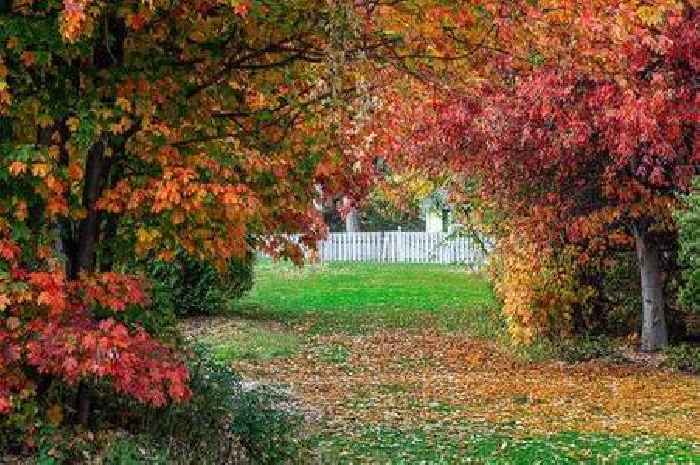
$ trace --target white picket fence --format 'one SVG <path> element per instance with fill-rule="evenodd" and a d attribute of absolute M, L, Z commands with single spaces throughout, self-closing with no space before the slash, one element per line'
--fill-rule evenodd
<path fill-rule="evenodd" d="M 443 233 L 388 231 L 388 232 L 331 233 L 326 240 L 320 241 L 317 245 L 317 252 L 307 252 L 307 258 L 323 262 L 345 261 L 350 262 L 440 263 L 462 263 L 477 267 L 481 266 L 485 260 L 485 250 L 480 242 L 469 236 L 459 236 Z"/>

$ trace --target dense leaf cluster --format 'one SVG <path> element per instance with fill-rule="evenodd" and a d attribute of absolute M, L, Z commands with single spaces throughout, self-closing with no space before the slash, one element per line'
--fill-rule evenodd
<path fill-rule="evenodd" d="M 370 11 L 363 7 L 315 0 L 271 1 L 141 1 L 52 0 L 46 1 L 5 1 L 0 4 L 0 408 L 3 414 L 19 409 L 26 399 L 41 398 L 55 382 L 78 386 L 78 398 L 66 419 L 88 423 L 91 409 L 88 385 L 98 381 L 153 406 L 189 399 L 188 370 L 174 348 L 158 334 L 167 305 L 151 301 L 150 285 L 134 262 L 146 258 L 185 267 L 171 274 L 171 308 L 201 311 L 224 295 L 211 295 L 232 282 L 244 284 L 237 294 L 248 285 L 248 262 L 251 247 L 300 260 L 300 248 L 286 240 L 283 233 L 300 233 L 309 244 L 325 232 L 314 202 L 321 193 L 332 195 L 359 178 L 358 193 L 369 181 L 362 169 L 348 170 L 348 161 L 337 147 L 338 126 L 355 111 L 348 105 L 357 93 L 355 69 L 369 66 L 368 56 L 391 42 L 352 19 Z M 211 286 L 228 267 L 228 274 L 244 278 Z M 196 274 L 200 282 L 188 283 Z"/>
<path fill-rule="evenodd" d="M 677 228 L 672 215 L 679 206 L 678 194 L 687 193 L 700 165 L 697 137 L 697 51 L 700 43 L 696 7 L 692 2 L 664 1 L 641 7 L 637 2 L 579 2 L 560 0 L 544 6 L 536 2 L 481 2 L 481 9 L 461 3 L 431 10 L 444 23 L 454 25 L 441 35 L 433 30 L 432 38 L 442 38 L 442 56 L 460 65 L 416 69 L 424 81 L 409 88 L 415 94 L 395 92 L 387 96 L 399 104 L 382 107 L 381 124 L 368 124 L 364 136 L 373 142 L 372 148 L 399 166 L 450 178 L 455 200 L 469 202 L 475 207 L 471 213 L 499 239 L 512 266 L 502 275 L 499 287 L 515 333 L 532 334 L 547 320 L 556 326 L 567 326 L 570 305 L 587 305 L 586 285 L 601 291 L 601 276 L 614 266 L 612 258 L 619 251 L 638 249 L 640 275 L 644 281 L 642 345 L 651 350 L 666 343 L 663 290 L 665 277 L 673 275 Z M 572 260 L 568 271 L 546 264 Z M 582 291 L 572 301 L 569 289 Z M 519 263 L 512 257 L 527 254 Z"/>

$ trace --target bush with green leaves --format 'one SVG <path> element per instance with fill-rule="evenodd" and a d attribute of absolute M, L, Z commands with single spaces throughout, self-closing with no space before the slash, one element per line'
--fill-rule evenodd
<path fill-rule="evenodd" d="M 616 346 L 613 340 L 604 335 L 586 334 L 569 338 L 556 340 L 541 338 L 528 345 L 520 345 L 515 347 L 515 355 L 528 362 L 540 363 L 544 361 L 559 360 L 572 364 L 601 359 L 613 362 L 619 362 L 623 360 L 621 353 Z"/>
<path fill-rule="evenodd" d="M 610 252 L 606 255 L 607 265 L 589 274 L 590 284 L 597 289 L 598 293 L 586 330 L 613 336 L 626 336 L 633 332 L 640 332 L 642 323 L 640 311 L 642 307 L 640 275 L 636 260 L 636 254 L 632 251 Z"/>
<path fill-rule="evenodd" d="M 67 427 L 45 426 L 38 433 L 38 441 L 36 455 L 32 461 L 18 461 L 10 463 L 22 463 L 40 465 L 63 465 L 86 464 L 123 465 L 166 465 L 173 463 L 167 455 L 167 450 L 147 436 L 130 434 L 122 430 L 108 430 L 96 432 L 81 430 L 77 431 Z"/>
<path fill-rule="evenodd" d="M 221 271 L 210 263 L 190 256 L 181 250 L 171 261 L 156 260 L 146 265 L 147 272 L 153 283 L 154 306 L 161 309 L 172 309 L 177 316 L 209 315 L 221 312 L 231 300 L 239 299 L 252 288 L 253 280 L 254 254 L 250 252 L 242 259 L 230 259 L 225 270 Z"/>
<path fill-rule="evenodd" d="M 686 209 L 679 212 L 676 216 L 679 228 L 679 240 L 680 246 L 679 255 L 680 261 L 684 268 L 684 285 L 681 289 L 679 296 L 682 305 L 692 313 L 700 314 L 700 178 L 695 180 L 693 193 L 683 198 Z"/>
<path fill-rule="evenodd" d="M 666 358 L 664 362 L 665 366 L 681 371 L 683 371 L 695 374 L 700 374 L 700 346 L 694 346 L 687 344 L 680 344 L 675 346 L 671 346 L 666 349 L 665 354 Z"/>
<path fill-rule="evenodd" d="M 189 365 L 193 395 L 189 402 L 179 405 L 172 405 L 164 409 L 147 410 L 141 407 L 127 425 L 133 433 L 146 436 L 163 448 L 169 458 L 168 463 L 186 465 L 203 464 L 240 464 L 244 457 L 252 463 L 262 465 L 299 463 L 305 452 L 305 444 L 300 433 L 304 417 L 289 407 L 289 400 L 284 393 L 272 388 L 246 386 L 238 375 L 229 366 L 214 359 L 206 346 L 195 346 L 190 357 Z"/>
<path fill-rule="evenodd" d="M 559 342 L 556 347 L 556 351 L 557 357 L 569 363 L 576 363 L 599 359 L 604 359 L 613 360 L 620 357 L 612 341 L 608 338 L 604 336 L 595 336 L 587 335 Z"/>
<path fill-rule="evenodd" d="M 586 269 L 582 275 L 582 281 L 596 290 L 596 294 L 590 301 L 588 306 L 574 315 L 576 335 L 604 335 L 614 338 L 628 336 L 641 333 L 642 318 L 641 311 L 642 306 L 640 274 L 635 251 L 629 250 L 607 250 L 603 261 Z M 681 276 L 676 258 L 678 247 L 675 235 L 659 236 L 657 246 L 664 251 L 662 265 L 666 277 L 663 294 L 670 297 L 666 300 L 665 314 L 669 336 L 673 342 L 686 339 L 688 333 L 687 310 L 683 309 L 674 296 L 678 295 Z"/>
<path fill-rule="evenodd" d="M 147 407 L 128 398 L 114 394 L 107 385 L 91 385 L 91 394 L 101 407 L 94 412 L 90 431 L 73 428 L 65 425 L 51 426 L 45 420 L 37 436 L 36 462 L 42 465 L 60 465 L 76 463 L 103 463 L 111 465 L 239 465 L 279 465 L 303 463 L 308 454 L 308 440 L 302 435 L 303 415 L 293 408 L 287 395 L 282 391 L 269 387 L 247 385 L 228 365 L 214 360 L 206 346 L 195 346 L 190 353 L 188 364 L 191 376 L 192 397 L 188 402 L 157 409 Z M 68 398 L 73 394 L 69 389 L 60 392 Z"/>

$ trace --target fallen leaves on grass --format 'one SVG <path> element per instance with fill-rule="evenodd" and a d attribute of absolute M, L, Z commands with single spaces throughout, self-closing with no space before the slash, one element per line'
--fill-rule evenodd
<path fill-rule="evenodd" d="M 308 403 L 324 412 L 330 428 L 340 430 L 362 423 L 381 424 L 398 427 L 419 423 L 486 422 L 493 424 L 512 424 L 528 434 L 553 433 L 570 430 L 622 434 L 649 434 L 700 440 L 700 378 L 632 365 L 618 365 L 595 361 L 574 365 L 553 362 L 537 364 L 520 363 L 491 343 L 431 330 L 416 332 L 393 330 L 366 336 L 334 335 L 317 337 L 302 353 L 290 358 L 236 364 L 238 369 L 249 375 L 287 384 Z M 321 356 L 329 351 L 343 353 L 343 357 Z"/>

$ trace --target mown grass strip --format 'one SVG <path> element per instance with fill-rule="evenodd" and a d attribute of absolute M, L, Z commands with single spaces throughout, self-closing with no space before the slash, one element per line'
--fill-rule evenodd
<path fill-rule="evenodd" d="M 442 265 L 410 264 L 334 263 L 308 266 L 300 269 L 288 264 L 265 261 L 258 266 L 255 286 L 250 295 L 233 305 L 233 313 L 249 318 L 267 319 L 293 324 L 308 324 L 312 333 L 327 334 L 340 331 L 344 332 L 361 333 L 377 328 L 412 328 L 436 326 L 449 330 L 467 330 L 476 337 L 491 337 L 503 331 L 503 323 L 499 317 L 491 287 L 483 276 L 466 272 L 463 267 Z"/>

